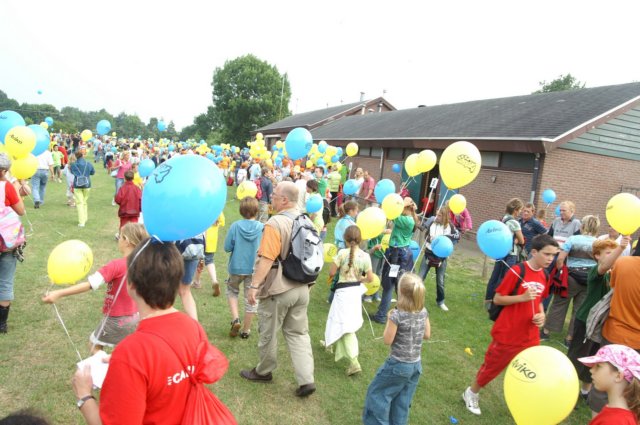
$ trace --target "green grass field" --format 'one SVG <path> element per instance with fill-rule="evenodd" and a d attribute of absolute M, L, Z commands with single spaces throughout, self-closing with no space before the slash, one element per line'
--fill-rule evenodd
<path fill-rule="evenodd" d="M 78 228 L 76 210 L 66 205 L 64 184 L 49 182 L 44 206 L 35 211 L 31 199 L 25 199 L 27 215 L 22 219 L 29 236 L 25 263 L 19 264 L 15 281 L 15 297 L 9 320 L 9 333 L 0 337 L 0 417 L 19 409 L 30 407 L 42 412 L 55 424 L 83 423 L 69 383 L 78 359 L 51 307 L 40 302 L 40 298 L 50 286 L 47 276 L 47 257 L 56 244 L 69 239 L 81 239 L 92 248 L 94 256 L 92 272 L 119 255 L 114 237 L 118 227 L 117 208 L 110 205 L 115 183 L 98 163 L 89 201 L 89 219 L 85 228 Z M 228 373 L 211 388 L 232 411 L 240 424 L 359 424 L 367 386 L 388 354 L 388 347 L 380 340 L 383 326 L 373 323 L 373 335 L 368 320 L 358 334 L 363 372 L 355 377 L 345 376 L 346 363 L 334 363 L 333 356 L 320 346 L 329 307 L 325 300 L 328 292 L 325 269 L 313 289 L 309 312 L 310 331 L 314 351 L 317 392 L 303 401 L 293 395 L 296 386 L 286 345 L 280 337 L 279 364 L 271 384 L 250 383 L 239 376 L 240 370 L 257 364 L 257 322 L 249 340 L 228 337 L 230 317 L 225 296 L 212 298 L 209 276 L 203 273 L 203 289 L 194 290 L 200 320 L 211 341 L 225 353 L 231 362 Z M 462 424 L 514 424 L 504 400 L 501 376 L 485 388 L 481 395 L 482 417 L 477 417 L 466 411 L 460 396 L 482 363 L 491 324 L 482 308 L 485 280 L 481 278 L 482 258 L 458 248 L 451 259 L 447 271 L 446 284 L 448 312 L 443 312 L 435 306 L 435 275 L 432 271 L 426 282 L 427 294 L 426 306 L 430 313 L 432 339 L 423 346 L 424 372 L 413 401 L 410 417 L 411 424 L 449 424 L 453 416 Z M 88 336 L 101 319 L 102 290 L 60 300 L 58 307 L 73 340 L 84 357 L 89 353 Z M 234 187 L 225 208 L 227 227 L 221 228 L 219 247 L 224 239 L 228 226 L 239 217 Z M 582 404 L 563 424 L 583 424 L 588 422 L 589 410 Z M 215 257 L 220 282 L 226 277 L 227 254 L 219 250 Z M 554 336 L 548 344 L 561 349 L 559 336 Z M 378 304 L 364 304 L 371 312 Z M 473 355 L 465 354 L 465 347 L 471 348 Z M 331 221 L 329 235 L 335 222 Z"/>

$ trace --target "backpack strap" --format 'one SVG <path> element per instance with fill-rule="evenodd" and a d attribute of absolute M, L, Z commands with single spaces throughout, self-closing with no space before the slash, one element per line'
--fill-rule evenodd
<path fill-rule="evenodd" d="M 524 264 L 525 263 L 518 263 L 517 266 L 519 266 L 519 272 L 518 276 L 519 278 L 516 283 L 514 289 L 510 295 L 517 295 L 517 293 L 521 283 L 524 279 L 524 277 L 526 273 L 526 268 Z"/>

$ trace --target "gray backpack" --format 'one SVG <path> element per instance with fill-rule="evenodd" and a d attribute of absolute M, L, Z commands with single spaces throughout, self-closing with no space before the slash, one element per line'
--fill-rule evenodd
<path fill-rule="evenodd" d="M 283 275 L 293 281 L 303 284 L 307 284 L 315 282 L 324 264 L 324 259 L 323 246 L 318 233 L 310 219 L 306 214 L 301 214 L 297 216 L 287 212 L 281 213 L 293 220 L 293 226 L 291 236 L 291 244 L 286 258 L 280 260 Z"/>
<path fill-rule="evenodd" d="M 602 343 L 602 328 L 609 315 L 611 301 L 613 294 L 613 288 L 606 295 L 591 308 L 588 315 L 586 324 L 585 341 L 588 339 L 597 343 Z"/>

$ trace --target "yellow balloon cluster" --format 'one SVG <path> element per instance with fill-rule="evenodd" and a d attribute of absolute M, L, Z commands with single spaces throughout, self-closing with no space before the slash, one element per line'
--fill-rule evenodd
<path fill-rule="evenodd" d="M 622 235 L 632 235 L 640 226 L 640 198 L 630 193 L 620 193 L 613 196 L 608 202 L 606 208 L 606 217 L 609 224 Z"/>
<path fill-rule="evenodd" d="M 47 267 L 50 280 L 55 284 L 72 284 L 80 280 L 87 275 L 91 268 L 93 263 L 93 255 L 89 246 L 84 242 L 77 240 L 68 240 L 56 246 L 49 255 Z"/>

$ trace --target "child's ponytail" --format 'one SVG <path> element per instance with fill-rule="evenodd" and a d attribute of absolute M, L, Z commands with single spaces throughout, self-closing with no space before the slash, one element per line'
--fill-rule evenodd
<path fill-rule="evenodd" d="M 640 417 L 640 381 L 634 377 L 624 390 L 623 395 L 626 400 L 630 411 L 634 414 L 636 421 L 639 421 Z"/>
<path fill-rule="evenodd" d="M 356 251 L 359 245 L 362 241 L 360 229 L 356 225 L 352 225 L 345 230 L 344 237 L 345 244 L 350 247 L 349 261 L 347 271 L 349 271 L 353 267 L 353 263 Z"/>

